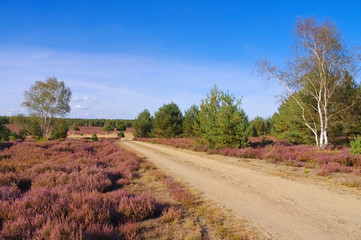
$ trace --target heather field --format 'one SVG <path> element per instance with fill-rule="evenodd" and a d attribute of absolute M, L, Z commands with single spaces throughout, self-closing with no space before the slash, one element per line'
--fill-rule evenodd
<path fill-rule="evenodd" d="M 291 145 L 284 141 L 279 141 L 273 138 L 267 140 L 259 138 L 251 138 L 250 147 L 244 148 L 235 148 L 209 149 L 205 146 L 201 144 L 199 140 L 190 138 L 137 138 L 136 140 L 173 146 L 179 148 L 191 149 L 197 151 L 202 151 L 214 154 L 218 154 L 235 157 L 253 159 L 262 159 L 271 162 L 279 162 L 288 165 L 298 167 L 313 168 L 317 169 L 317 175 L 326 176 L 336 172 L 345 173 L 350 173 L 356 175 L 361 175 L 361 155 L 353 155 L 349 153 L 349 149 L 345 147 L 338 149 L 334 149 L 318 150 L 315 146 L 305 145 Z"/>
<path fill-rule="evenodd" d="M 130 182 L 137 174 L 140 162 L 135 155 L 115 146 L 109 141 L 98 142 L 76 141 L 53 142 L 38 143 L 30 142 L 18 143 L 0 152 L 0 221 L 1 225 L 0 238 L 7 239 L 110 239 L 135 237 L 137 233 L 137 223 L 156 214 L 158 208 L 157 203 L 151 195 L 144 193 L 137 195 L 129 195 L 121 187 Z"/>
<path fill-rule="evenodd" d="M 134 239 L 175 238 L 190 239 L 215 238 L 231 236 L 244 236 L 244 233 L 239 233 L 239 227 L 225 228 L 224 223 L 227 218 L 206 203 L 202 203 L 190 192 L 150 164 L 123 148 L 115 140 L 106 139 L 98 142 L 74 140 L 50 141 L 38 143 L 30 141 L 20 142 L 6 142 L 0 143 L 0 239 Z M 211 225 L 201 218 L 210 219 Z"/>

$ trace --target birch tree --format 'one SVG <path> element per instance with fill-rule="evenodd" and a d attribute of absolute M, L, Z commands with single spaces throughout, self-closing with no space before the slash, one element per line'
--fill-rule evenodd
<path fill-rule="evenodd" d="M 36 81 L 34 85 L 33 84 L 29 90 L 24 92 L 25 101 L 21 104 L 27 108 L 31 116 L 35 116 L 39 119 L 40 127 L 43 136 L 50 136 L 50 126 L 52 121 L 54 117 L 60 116 L 64 116 L 66 113 L 70 112 L 70 108 L 69 104 L 72 93 L 70 88 L 66 87 L 63 81 L 59 81 L 54 77 L 50 77 L 52 78 L 47 78 L 45 82 L 40 81 Z"/>
<path fill-rule="evenodd" d="M 275 79 L 284 87 L 287 97 L 293 98 L 302 112 L 301 117 L 304 124 L 310 129 L 314 136 L 315 142 L 318 148 L 325 148 L 328 144 L 328 127 L 334 116 L 352 107 L 354 102 L 339 109 L 334 102 L 337 89 L 347 81 L 350 75 L 355 74 L 358 61 L 357 50 L 353 51 L 349 50 L 342 40 L 341 35 L 333 23 L 326 21 L 322 23 L 318 23 L 313 17 L 309 18 L 299 18 L 295 26 L 294 35 L 295 33 L 294 57 L 288 61 L 286 70 L 282 70 L 274 65 L 266 59 L 257 63 L 258 67 L 258 73 L 264 78 L 268 80 Z"/>

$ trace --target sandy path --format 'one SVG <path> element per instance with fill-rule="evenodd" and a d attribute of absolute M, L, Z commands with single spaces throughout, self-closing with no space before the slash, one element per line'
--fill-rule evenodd
<path fill-rule="evenodd" d="M 235 215 L 246 219 L 261 232 L 264 238 L 279 239 L 361 239 L 361 201 L 359 197 L 349 194 L 342 194 L 326 189 L 321 186 L 294 181 L 271 175 L 218 160 L 216 156 L 209 156 L 203 153 L 196 153 L 191 151 L 147 143 L 130 141 L 123 141 L 127 146 L 140 153 L 157 166 L 166 170 L 186 183 L 202 192 L 205 197 L 214 201 L 231 210 Z"/>

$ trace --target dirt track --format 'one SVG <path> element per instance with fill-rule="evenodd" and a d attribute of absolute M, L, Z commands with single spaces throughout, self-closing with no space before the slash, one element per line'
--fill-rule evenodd
<path fill-rule="evenodd" d="M 232 163 L 232 161 L 239 162 L 235 159 L 224 161 L 225 157 L 205 154 L 160 145 L 124 140 L 124 144 L 141 154 L 157 166 L 168 171 L 174 176 L 203 193 L 204 197 L 214 201 L 227 209 L 231 209 L 234 215 L 248 220 L 250 224 L 257 228 L 263 238 L 280 239 L 361 239 L 361 200 L 359 195 L 338 192 L 327 189 L 319 185 L 290 180 L 268 174 L 263 171 L 258 171 Z"/>

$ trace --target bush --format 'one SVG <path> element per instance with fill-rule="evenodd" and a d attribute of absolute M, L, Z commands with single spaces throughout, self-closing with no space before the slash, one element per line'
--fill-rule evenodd
<path fill-rule="evenodd" d="M 125 131 L 126 130 L 126 126 L 122 124 L 119 124 L 117 127 L 117 131 Z"/>
<path fill-rule="evenodd" d="M 114 127 L 110 125 L 107 125 L 103 127 L 102 130 L 105 131 L 114 131 Z"/>
<path fill-rule="evenodd" d="M 98 137 L 97 137 L 96 133 L 93 133 L 90 140 L 93 141 L 98 141 Z"/>
<path fill-rule="evenodd" d="M 11 135 L 10 131 L 4 124 L 0 123 L 0 141 L 8 141 L 9 139 L 10 133 Z"/>
<path fill-rule="evenodd" d="M 124 132 L 121 131 L 117 133 L 118 137 L 123 137 L 124 139 L 125 134 L 124 136 Z"/>
<path fill-rule="evenodd" d="M 51 138 L 54 139 L 66 138 L 69 128 L 68 123 L 67 125 L 65 121 L 58 121 L 55 125 L 53 131 L 51 133 Z"/>
<path fill-rule="evenodd" d="M 350 143 L 351 147 L 350 146 L 349 152 L 354 155 L 357 154 L 361 154 L 361 137 L 359 136 L 358 136 L 352 141 L 351 139 Z"/>

